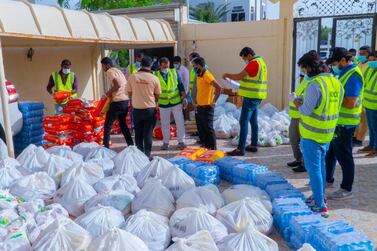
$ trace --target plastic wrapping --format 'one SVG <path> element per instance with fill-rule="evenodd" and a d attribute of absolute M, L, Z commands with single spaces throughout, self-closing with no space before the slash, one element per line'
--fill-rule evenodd
<path fill-rule="evenodd" d="M 0 189 L 2 189 L 9 188 L 14 182 L 23 177 L 16 167 L 20 166 L 19 165 L 18 161 L 10 158 L 8 158 L 0 160 Z"/>
<path fill-rule="evenodd" d="M 96 183 L 95 183 L 93 187 L 98 193 L 107 191 L 116 190 L 124 190 L 135 195 L 140 191 L 140 189 L 137 185 L 137 181 L 136 180 L 133 176 L 127 175 L 114 175 L 112 176 L 103 178 Z"/>
<path fill-rule="evenodd" d="M 114 164 L 114 174 L 126 174 L 130 175 L 137 176 L 137 174 L 149 164 L 149 160 L 147 156 L 143 153 L 135 146 L 129 146 L 121 152 L 117 154 L 117 156 L 113 158 Z"/>
<path fill-rule="evenodd" d="M 94 184 L 101 179 L 104 178 L 104 174 L 103 169 L 99 166 L 93 163 L 91 163 L 77 162 L 70 168 L 64 172 L 62 177 L 61 184 L 62 186 L 66 184 L 71 180 L 79 176 L 83 178 L 88 184 L 92 185 Z"/>
<path fill-rule="evenodd" d="M 206 230 L 202 230 L 186 238 L 173 238 L 174 244 L 169 247 L 166 251 L 218 251 L 218 249 L 210 233 Z"/>
<path fill-rule="evenodd" d="M 112 191 L 108 191 L 99 193 L 95 196 L 94 196 L 87 201 L 86 202 L 84 206 L 85 210 L 87 213 L 90 209 L 99 205 L 108 206 L 110 206 L 122 212 L 123 215 L 128 215 L 131 211 L 131 205 L 133 198 L 134 200 L 134 195 L 124 190 L 110 190 Z"/>
<path fill-rule="evenodd" d="M 48 162 L 45 165 L 43 169 L 50 177 L 54 179 L 56 186 L 60 187 L 61 180 L 64 172 L 70 168 L 73 164 L 74 163 L 70 160 L 66 158 L 54 155 L 50 155 Z"/>

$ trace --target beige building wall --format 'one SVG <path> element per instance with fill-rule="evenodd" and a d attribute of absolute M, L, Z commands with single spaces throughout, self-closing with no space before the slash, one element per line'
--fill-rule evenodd
<path fill-rule="evenodd" d="M 287 97 L 290 90 L 290 70 L 291 66 L 286 64 L 290 61 L 290 52 L 287 46 L 287 23 L 286 19 L 252 22 L 205 24 L 196 25 L 194 24 L 187 24 L 183 25 L 183 37 L 184 51 L 185 57 L 194 50 L 198 52 L 205 58 L 210 70 L 214 73 L 215 77 L 220 81 L 223 73 L 239 73 L 246 66 L 239 56 L 239 52 L 243 47 L 248 46 L 254 49 L 256 53 L 264 58 L 268 66 L 269 82 L 269 98 L 264 102 L 270 102 L 277 107 L 281 109 L 288 105 Z"/>
<path fill-rule="evenodd" d="M 46 88 L 50 74 L 54 71 L 59 70 L 61 61 L 66 58 L 71 60 L 72 64 L 72 69 L 75 73 L 78 79 L 79 87 L 78 85 L 79 96 L 90 99 L 94 99 L 94 93 L 92 77 L 94 73 L 92 68 L 96 63 L 99 50 L 95 50 L 95 47 L 82 45 L 84 46 L 71 46 L 45 47 L 33 48 L 35 52 L 31 62 L 26 56 L 29 47 L 3 47 L 5 71 L 6 79 L 15 83 L 18 92 L 20 96 L 20 100 L 31 100 L 44 102 L 47 109 L 46 114 L 53 114 L 54 110 L 54 99 L 47 93 Z"/>

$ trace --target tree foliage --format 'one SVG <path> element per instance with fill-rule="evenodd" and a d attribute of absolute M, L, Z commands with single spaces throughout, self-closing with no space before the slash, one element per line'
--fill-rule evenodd
<path fill-rule="evenodd" d="M 137 7 L 148 6 L 159 4 L 166 4 L 171 3 L 171 0 L 80 0 L 77 6 L 75 6 L 79 9 L 85 9 L 89 11 L 114 9 L 123 8 Z M 59 5 L 63 7 L 71 7 L 69 4 L 70 0 L 57 0 Z"/>
<path fill-rule="evenodd" d="M 221 22 L 223 19 L 229 12 L 228 8 L 228 4 L 222 4 L 216 7 L 214 3 L 215 2 L 208 1 L 208 2 L 194 6 L 190 7 L 190 16 L 195 19 L 201 21 L 209 23 L 214 23 Z"/>

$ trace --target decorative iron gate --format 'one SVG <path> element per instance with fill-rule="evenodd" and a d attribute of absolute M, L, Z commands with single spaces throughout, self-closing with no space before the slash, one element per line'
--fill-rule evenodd
<path fill-rule="evenodd" d="M 331 47 L 344 47 L 348 49 L 353 48 L 357 50 L 364 45 L 370 45 L 374 50 L 376 42 L 376 24 L 377 0 L 298 0 L 295 5 L 294 34 L 293 66 L 292 83 L 292 89 L 294 89 L 298 83 L 300 69 L 296 65 L 298 60 L 302 55 L 310 50 L 317 50 L 321 56 L 325 61 Z"/>

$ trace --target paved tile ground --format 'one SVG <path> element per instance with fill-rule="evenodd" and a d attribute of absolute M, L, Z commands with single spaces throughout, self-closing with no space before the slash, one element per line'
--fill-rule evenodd
<path fill-rule="evenodd" d="M 354 198 L 342 201 L 329 201 L 329 206 L 331 215 L 329 220 L 343 220 L 366 234 L 374 243 L 377 247 L 377 158 L 371 159 L 364 158 L 363 155 L 355 153 L 356 171 L 356 176 L 354 186 Z M 289 145 L 266 148 L 259 148 L 259 152 L 255 154 L 250 153 L 246 156 L 241 158 L 257 164 L 266 165 L 271 170 L 282 173 L 289 181 L 303 192 L 306 196 L 310 195 L 310 189 L 308 186 L 308 179 L 306 173 L 300 174 L 293 173 L 285 164 L 292 159 L 291 149 Z M 174 146 L 178 143 L 172 140 L 172 149 L 168 151 L 160 151 L 161 141 L 153 141 L 153 155 L 169 158 L 173 156 L 179 151 Z M 120 151 L 125 147 L 123 137 L 118 136 L 113 136 L 113 150 Z M 278 234 L 274 232 L 269 236 L 278 242 L 280 251 L 291 250 Z M 226 140 L 218 140 L 218 148 L 225 151 L 233 149 Z M 336 170 L 336 187 L 338 187 L 341 179 L 341 171 L 339 165 Z M 194 139 L 187 139 L 188 145 L 194 145 Z"/>

